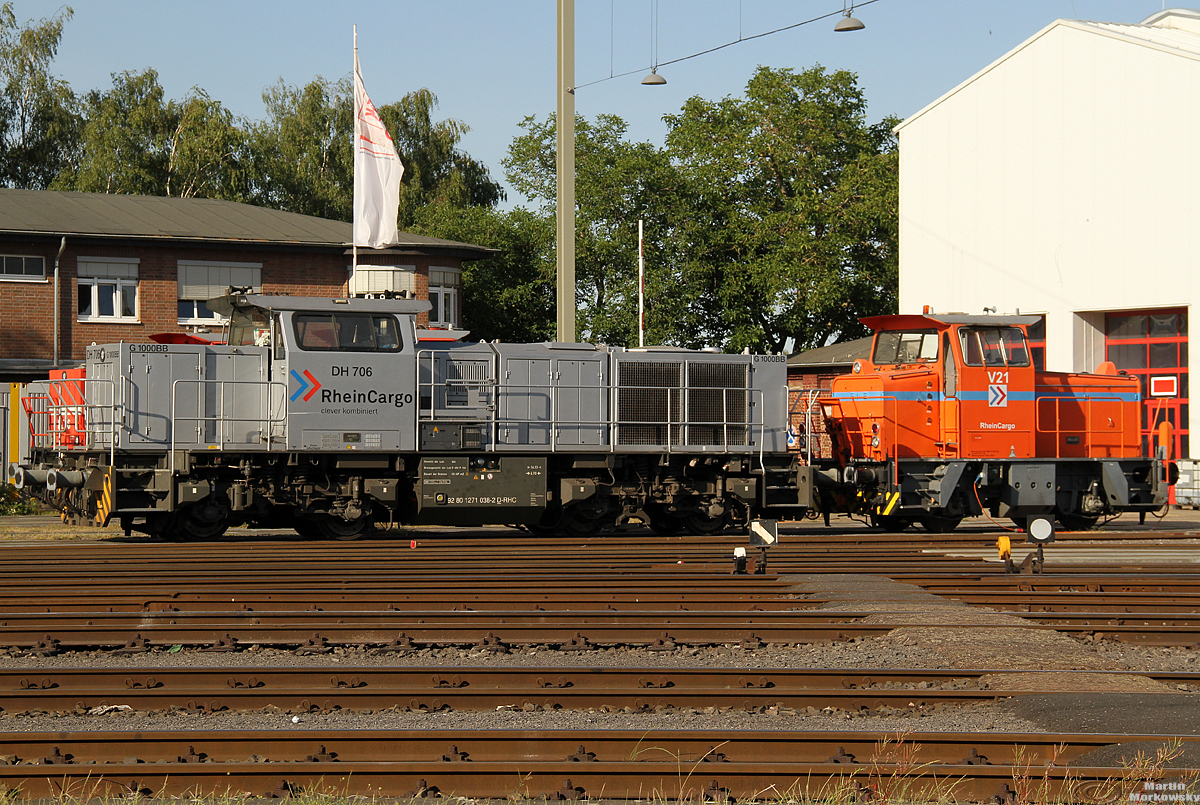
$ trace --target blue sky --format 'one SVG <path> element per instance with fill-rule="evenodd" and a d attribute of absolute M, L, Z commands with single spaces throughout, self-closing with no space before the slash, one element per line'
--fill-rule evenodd
<path fill-rule="evenodd" d="M 212 0 L 202 3 L 173 0 L 75 0 L 53 70 L 78 92 L 110 87 L 112 73 L 155 67 L 168 97 L 180 98 L 197 85 L 242 117 L 263 117 L 262 90 L 280 80 L 299 86 L 320 75 L 333 80 L 351 74 L 353 26 L 358 25 L 360 59 L 367 89 L 376 105 L 394 101 L 410 90 L 426 87 L 439 97 L 438 118 L 459 118 L 471 127 L 461 146 L 503 180 L 502 160 L 525 115 L 543 117 L 555 109 L 555 0 L 432 0 L 333 2 L 326 0 Z M 815 64 L 856 72 L 869 103 L 869 117 L 909 116 L 1058 18 L 1136 23 L 1164 7 L 1162 0 L 881 0 L 854 10 L 866 30 L 835 34 L 835 17 L 739 44 L 660 69 L 668 84 L 650 88 L 639 83 L 656 50 L 659 63 L 843 9 L 842 0 L 576 0 L 577 86 L 629 71 L 635 74 L 580 87 L 576 95 L 577 112 L 589 118 L 604 112 L 619 115 L 629 123 L 629 139 L 663 144 L 662 115 L 678 111 L 687 98 L 697 95 L 711 99 L 740 94 L 757 65 L 802 69 Z M 63 4 L 41 0 L 13 0 L 19 22 L 55 14 Z M 523 202 L 511 193 L 507 206 Z"/>

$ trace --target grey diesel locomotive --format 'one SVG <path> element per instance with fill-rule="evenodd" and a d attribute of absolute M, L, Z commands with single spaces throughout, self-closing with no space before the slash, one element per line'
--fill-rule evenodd
<path fill-rule="evenodd" d="M 14 482 L 72 517 L 178 539 L 213 538 L 232 525 L 287 526 L 304 535 L 352 539 L 383 523 L 442 525 L 523 524 L 532 530 L 587 535 L 613 525 L 640 521 L 663 533 L 712 533 L 757 517 L 791 515 L 805 508 L 810 478 L 786 448 L 786 364 L 782 355 L 734 355 L 666 348 L 631 349 L 576 343 L 510 344 L 427 339 L 437 332 L 417 330 L 416 319 L 429 303 L 405 299 L 326 299 L 233 293 L 208 305 L 230 318 L 226 343 L 118 343 L 88 347 L 85 366 L 33 386 L 23 400 L 31 431 L 28 459 L 10 468 Z"/>

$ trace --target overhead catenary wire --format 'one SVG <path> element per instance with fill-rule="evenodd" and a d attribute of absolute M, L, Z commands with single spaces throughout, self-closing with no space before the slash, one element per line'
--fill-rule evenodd
<path fill-rule="evenodd" d="M 844 11 L 839 9 L 809 19 L 771 30 L 748 36 L 742 36 L 740 31 L 737 39 L 701 51 L 664 62 L 657 62 L 657 40 L 652 45 L 652 64 L 648 67 L 641 67 L 617 74 L 612 74 L 612 67 L 610 63 L 610 76 L 575 85 L 570 89 L 575 90 L 591 86 L 611 80 L 639 73 L 644 73 L 648 69 L 656 71 L 658 68 L 675 64 L 705 55 L 742 43 L 776 34 L 833 17 L 843 15 Z M 881 0 L 864 0 L 855 4 L 856 8 L 879 2 Z M 653 36 L 657 37 L 657 23 L 652 16 Z"/>

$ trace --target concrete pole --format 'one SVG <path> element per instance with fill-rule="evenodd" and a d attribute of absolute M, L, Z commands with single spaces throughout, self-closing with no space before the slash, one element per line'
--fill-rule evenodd
<path fill-rule="evenodd" d="M 575 263 L 575 83 L 574 0 L 557 0 L 557 157 L 556 161 L 557 191 L 557 340 L 561 342 L 576 342 Z"/>

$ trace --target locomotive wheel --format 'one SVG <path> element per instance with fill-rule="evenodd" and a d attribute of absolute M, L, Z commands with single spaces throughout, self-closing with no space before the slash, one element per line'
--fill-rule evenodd
<path fill-rule="evenodd" d="M 657 534 L 667 536 L 678 534 L 683 529 L 684 524 L 678 516 L 666 510 L 665 506 L 659 505 L 647 506 L 646 510 L 650 519 L 648 525 Z"/>
<path fill-rule="evenodd" d="M 907 529 L 913 523 L 909 519 L 895 515 L 870 515 L 870 521 L 872 526 L 880 529 L 888 533 L 899 533 Z"/>
<path fill-rule="evenodd" d="M 1063 514 L 1060 513 L 1056 515 L 1059 522 L 1066 531 L 1085 531 L 1090 530 L 1095 527 L 1099 519 L 1099 516 L 1093 516 L 1074 514 Z"/>
<path fill-rule="evenodd" d="M 947 517 L 928 515 L 919 518 L 919 521 L 924 529 L 931 533 L 948 533 L 954 531 L 960 523 L 962 518 Z"/>
<path fill-rule="evenodd" d="M 312 521 L 317 532 L 324 538 L 346 541 L 357 539 L 370 531 L 372 526 L 372 520 L 368 517 L 361 517 L 353 521 L 347 521 L 339 517 L 330 515 L 323 515 Z"/>
<path fill-rule="evenodd" d="M 579 516 L 568 516 L 562 524 L 561 528 L 563 533 L 569 536 L 576 537 L 589 537 L 594 536 L 602 530 L 604 523 L 603 518 L 586 518 Z"/>
<path fill-rule="evenodd" d="M 696 535 L 706 536 L 718 534 L 727 527 L 728 521 L 725 515 L 714 517 L 698 514 L 684 515 L 683 522 L 689 532 Z"/>
<path fill-rule="evenodd" d="M 196 541 L 217 539 L 224 535 L 229 527 L 228 521 L 224 519 L 209 520 L 198 517 L 194 512 L 184 511 L 176 514 L 167 525 L 163 533 L 167 539 L 182 541 Z"/>
<path fill-rule="evenodd" d="M 521 526 L 536 536 L 548 537 L 553 536 L 558 532 L 558 524 L 561 517 L 561 510 L 548 508 L 543 514 L 537 523 L 528 523 Z"/>

